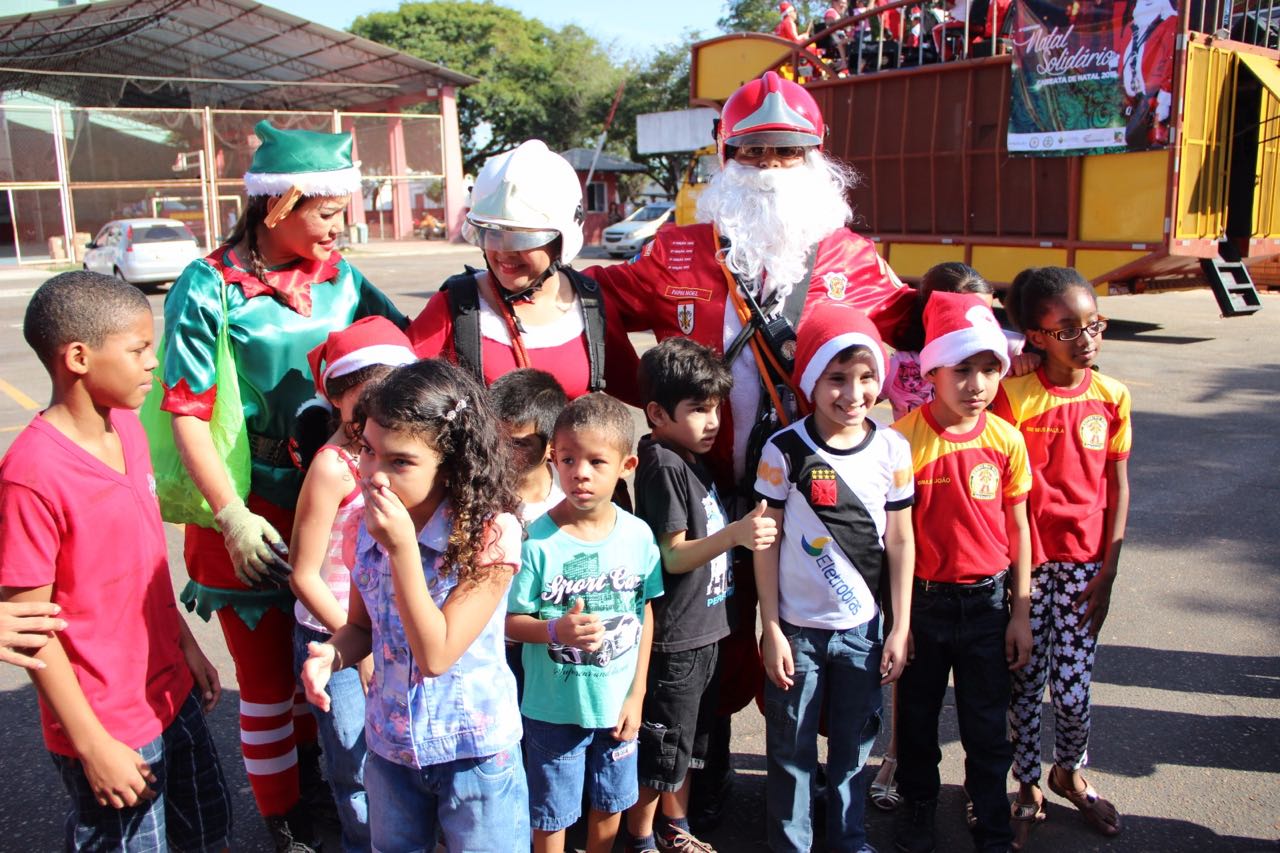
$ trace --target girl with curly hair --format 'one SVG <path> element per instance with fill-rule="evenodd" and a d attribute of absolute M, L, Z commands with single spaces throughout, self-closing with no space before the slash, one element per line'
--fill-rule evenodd
<path fill-rule="evenodd" d="M 366 509 L 356 545 L 348 620 L 327 643 L 311 643 L 302 678 L 309 699 L 325 711 L 331 702 L 325 689 L 332 674 L 372 653 L 376 664 L 367 699 L 365 782 L 374 850 L 431 849 L 440 830 L 449 850 L 512 851 L 528 844 L 528 795 L 519 746 L 522 733 L 515 682 L 504 655 L 505 595 L 521 556 L 521 525 L 514 515 L 519 501 L 510 484 L 516 482 L 498 423 L 474 377 L 444 361 L 432 358 L 399 368 L 362 396 L 356 415 L 361 444 L 360 474 Z"/>

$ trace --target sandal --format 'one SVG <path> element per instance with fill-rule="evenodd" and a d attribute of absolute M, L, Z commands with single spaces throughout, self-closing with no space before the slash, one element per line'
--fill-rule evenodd
<path fill-rule="evenodd" d="M 901 804 L 901 797 L 897 789 L 895 778 L 897 763 L 897 758 L 884 757 L 876 778 L 870 785 L 869 794 L 872 804 L 882 811 L 892 812 Z M 884 775 L 886 766 L 888 769 L 887 776 Z M 881 776 L 885 776 L 885 781 L 881 781 Z"/>
<path fill-rule="evenodd" d="M 1021 851 L 1025 849 L 1031 830 L 1048 818 L 1047 814 L 1043 806 L 1043 802 L 1025 802 L 1015 799 L 1011 807 L 1011 821 L 1014 834 L 1014 839 L 1009 846 L 1012 851 Z"/>
<path fill-rule="evenodd" d="M 1121 828 L 1120 816 L 1112 803 L 1102 798 L 1089 782 L 1084 779 L 1084 789 L 1070 792 L 1058 782 L 1056 774 L 1059 768 L 1055 765 L 1050 771 L 1047 780 L 1047 785 L 1052 792 L 1073 804 L 1089 824 L 1102 835 L 1110 837 L 1120 834 Z"/>

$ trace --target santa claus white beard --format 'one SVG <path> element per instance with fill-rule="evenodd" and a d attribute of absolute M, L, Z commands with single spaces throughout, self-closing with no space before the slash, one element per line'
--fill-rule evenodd
<path fill-rule="evenodd" d="M 745 281 L 760 281 L 766 271 L 771 288 L 781 290 L 783 297 L 806 273 L 809 247 L 846 224 L 853 214 L 844 194 L 857 181 L 854 172 L 816 151 L 810 151 L 802 163 L 792 167 L 763 169 L 729 161 L 698 198 L 697 220 L 713 223 L 732 244 L 725 257 L 729 269 Z"/>

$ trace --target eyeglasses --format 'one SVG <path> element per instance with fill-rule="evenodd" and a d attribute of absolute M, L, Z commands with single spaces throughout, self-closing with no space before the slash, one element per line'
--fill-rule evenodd
<path fill-rule="evenodd" d="M 803 158 L 809 148 L 802 146 L 744 146 L 736 149 L 735 159 L 760 160 L 772 154 L 783 160 L 791 160 Z"/>
<path fill-rule="evenodd" d="M 1083 327 L 1073 327 L 1055 330 L 1039 329 L 1039 331 L 1061 342 L 1068 342 L 1078 339 L 1085 331 L 1092 337 L 1098 337 L 1108 326 L 1108 319 L 1100 316 L 1097 320 Z"/>

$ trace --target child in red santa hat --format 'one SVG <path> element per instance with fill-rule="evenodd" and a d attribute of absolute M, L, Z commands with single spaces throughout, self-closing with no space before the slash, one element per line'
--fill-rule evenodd
<path fill-rule="evenodd" d="M 965 757 L 965 790 L 971 801 L 977 849 L 1008 849 L 1013 839 L 1005 781 L 1013 757 L 1005 726 L 1013 671 L 1027 665 L 1031 647 L 1029 616 L 1030 544 L 1026 505 L 1032 482 L 1026 447 L 1019 431 L 987 411 L 1010 364 L 1007 339 L 983 299 L 972 294 L 935 292 L 924 309 L 925 344 L 920 354 L 920 370 L 934 386 L 934 398 L 893 425 L 910 441 L 915 482 L 916 555 L 911 618 L 913 657 L 898 685 L 898 782 L 903 801 L 894 845 L 906 853 L 924 853 L 935 849 L 934 815 L 940 790 L 938 720 L 949 677 L 954 674 L 956 705 Z"/>
<path fill-rule="evenodd" d="M 859 310 L 836 302 L 809 313 L 798 327 L 794 381 L 813 413 L 771 436 L 763 449 L 754 490 L 781 533 L 774 545 L 754 555 L 763 630 L 766 717 L 768 842 L 772 850 L 803 851 L 812 846 L 810 778 L 817 766 L 818 719 L 825 714 L 828 730 L 826 847 L 842 850 L 868 850 L 864 822 L 866 782 L 860 775 L 878 731 L 882 684 L 895 680 L 905 667 L 914 549 L 911 522 L 913 491 L 910 450 L 902 435 L 869 419 L 884 375 L 885 352 L 876 328 Z M 886 619 L 886 586 L 895 619 Z"/>
<path fill-rule="evenodd" d="M 308 356 L 319 400 L 334 407 L 332 433 L 311 459 L 299 497 L 290 548 L 294 564 L 290 584 L 298 599 L 295 605 L 294 660 L 298 673 L 308 656 L 308 642 L 325 642 L 347 622 L 352 558 L 364 503 L 357 470 L 359 443 L 351 428 L 355 408 L 366 385 L 386 377 L 395 367 L 417 360 L 406 335 L 394 323 L 380 316 L 370 316 L 332 334 Z M 326 774 L 337 802 L 345 850 L 369 849 L 370 841 L 366 795 L 363 782 L 365 694 L 372 671 L 371 655 L 356 666 L 334 673 L 328 684 L 331 703 L 328 711 L 309 705 L 316 719 L 326 764 Z"/>

